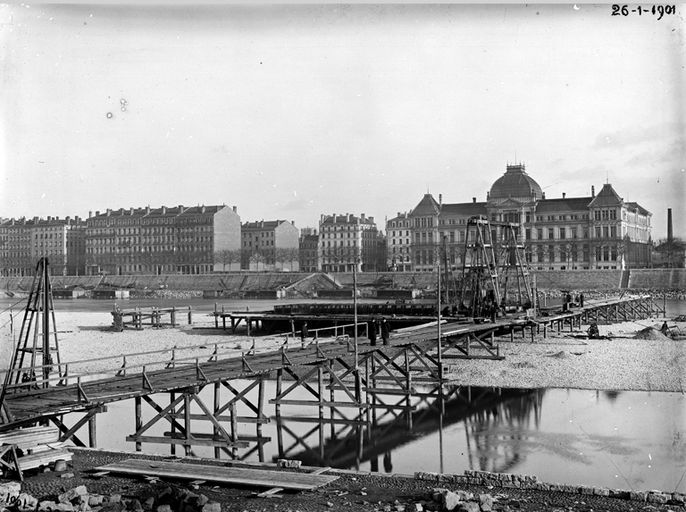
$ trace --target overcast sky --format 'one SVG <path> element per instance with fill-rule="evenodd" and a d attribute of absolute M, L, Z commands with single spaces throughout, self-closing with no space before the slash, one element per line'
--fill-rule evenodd
<path fill-rule="evenodd" d="M 427 190 L 449 203 L 483 199 L 508 162 L 522 161 L 549 197 L 589 195 L 592 184 L 598 191 L 607 178 L 621 196 L 653 211 L 654 239 L 666 236 L 666 207 L 673 207 L 676 233 L 686 238 L 685 44 L 683 20 L 672 15 L 659 21 L 650 15 L 610 16 L 611 6 L 513 5 L 315 6 L 109 6 L 24 4 L 0 7 L 1 58 L 0 217 L 88 215 L 88 211 L 143 206 L 217 204 L 236 205 L 243 221 L 280 218 L 294 220 L 299 227 L 316 226 L 320 213 L 365 213 L 380 219 L 413 208 Z"/>

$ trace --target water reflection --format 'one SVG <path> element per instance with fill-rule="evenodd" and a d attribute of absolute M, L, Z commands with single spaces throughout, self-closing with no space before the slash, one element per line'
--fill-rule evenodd
<path fill-rule="evenodd" d="M 543 390 L 532 390 L 446 386 L 423 389 L 419 396 L 410 397 L 410 410 L 404 402 L 397 410 L 389 408 L 379 415 L 374 408 L 369 421 L 352 422 L 346 418 L 328 418 L 307 431 L 299 433 L 297 426 L 277 415 L 275 419 L 279 437 L 288 436 L 291 442 L 279 450 L 278 457 L 302 460 L 304 464 L 329 466 L 340 468 L 357 468 L 368 461 L 371 471 L 393 472 L 393 452 L 401 447 L 414 442 L 419 438 L 439 433 L 439 471 L 444 469 L 444 451 L 443 440 L 444 430 L 452 425 L 463 424 L 468 446 L 469 468 L 503 472 L 508 471 L 526 455 L 513 440 L 526 438 L 532 426 L 539 428 Z M 380 393 L 372 401 L 388 404 L 387 397 Z M 328 434 L 323 443 L 318 442 L 328 427 Z M 508 442 L 502 442 L 505 436 Z"/>
<path fill-rule="evenodd" d="M 356 408 L 323 408 L 321 416 L 317 407 L 282 406 L 280 415 L 273 404 L 265 403 L 265 412 L 271 419 L 258 434 L 254 421 L 239 425 L 238 437 L 251 441 L 250 447 L 239 450 L 236 456 L 243 460 L 271 461 L 277 458 L 301 459 L 306 464 L 388 473 L 395 472 L 436 471 L 461 474 L 465 468 L 536 475 L 543 481 L 643 490 L 656 489 L 686 491 L 686 442 L 686 396 L 680 393 L 610 392 L 560 389 L 530 390 L 445 386 L 417 388 L 417 394 L 409 397 L 378 394 L 370 400 L 369 414 Z M 134 431 L 133 403 L 113 403 L 98 422 L 100 448 L 133 450 L 133 443 L 123 442 L 124 435 Z M 192 451 L 199 456 L 212 458 L 214 449 L 206 446 L 194 446 Z M 238 404 L 236 412 L 239 418 L 252 416 L 248 407 Z M 212 426 L 205 420 L 194 431 L 212 433 Z M 143 450 L 159 453 L 163 446 L 144 443 Z M 165 435 L 168 425 L 149 429 L 152 435 Z M 202 391 L 206 404 L 212 400 L 211 386 Z M 275 396 L 273 381 L 267 383 L 266 396 Z M 307 389 L 292 397 L 298 400 L 309 399 Z M 233 453 L 221 450 L 221 457 L 233 457 Z"/>

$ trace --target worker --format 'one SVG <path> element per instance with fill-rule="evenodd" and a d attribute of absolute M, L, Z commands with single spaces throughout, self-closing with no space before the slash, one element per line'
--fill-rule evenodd
<path fill-rule="evenodd" d="M 381 333 L 383 341 L 383 345 L 389 345 L 390 330 L 390 326 L 388 322 L 387 322 L 385 318 L 382 318 L 381 323 Z"/>
<path fill-rule="evenodd" d="M 377 332 L 377 328 L 376 321 L 374 320 L 370 320 L 367 325 L 368 331 L 368 337 L 370 341 L 370 345 L 372 346 L 376 346 Z"/>
<path fill-rule="evenodd" d="M 301 343 L 304 348 L 306 338 L 308 337 L 309 333 L 308 334 L 308 329 L 307 322 L 305 321 L 302 326 L 301 333 Z"/>
<path fill-rule="evenodd" d="M 582 307 L 584 306 L 584 294 L 582 293 L 580 293 L 579 298 L 579 306 Z"/>
<path fill-rule="evenodd" d="M 598 326 L 596 322 L 592 322 L 589 327 L 587 331 L 588 337 L 590 339 L 599 339 L 600 335 Z"/>

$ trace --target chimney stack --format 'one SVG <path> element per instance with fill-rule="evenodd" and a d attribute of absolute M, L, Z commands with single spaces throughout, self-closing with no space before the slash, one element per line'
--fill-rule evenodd
<path fill-rule="evenodd" d="M 563 199 L 566 198 L 566 193 L 564 192 L 563 191 L 562 196 Z"/>
<path fill-rule="evenodd" d="M 591 196 L 594 197 L 595 197 L 595 189 L 593 185 L 591 187 Z"/>
<path fill-rule="evenodd" d="M 667 240 L 670 245 L 673 241 L 673 233 L 672 212 L 672 208 L 668 208 L 667 211 Z"/>
<path fill-rule="evenodd" d="M 442 194 L 439 194 L 439 206 L 442 206 Z"/>
<path fill-rule="evenodd" d="M 232 209 L 234 213 L 237 213 L 237 206 L 233 205 L 235 206 L 232 206 Z"/>
<path fill-rule="evenodd" d="M 474 197 L 472 199 L 474 204 L 475 202 L 476 204 L 476 197 Z"/>

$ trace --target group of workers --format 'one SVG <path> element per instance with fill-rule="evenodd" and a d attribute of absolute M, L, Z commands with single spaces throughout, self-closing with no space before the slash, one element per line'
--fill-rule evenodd
<path fill-rule="evenodd" d="M 368 329 L 368 337 L 370 341 L 371 346 L 376 346 L 377 335 L 380 333 L 383 343 L 383 345 L 389 345 L 390 330 L 390 326 L 385 318 L 370 320 L 367 325 Z"/>

